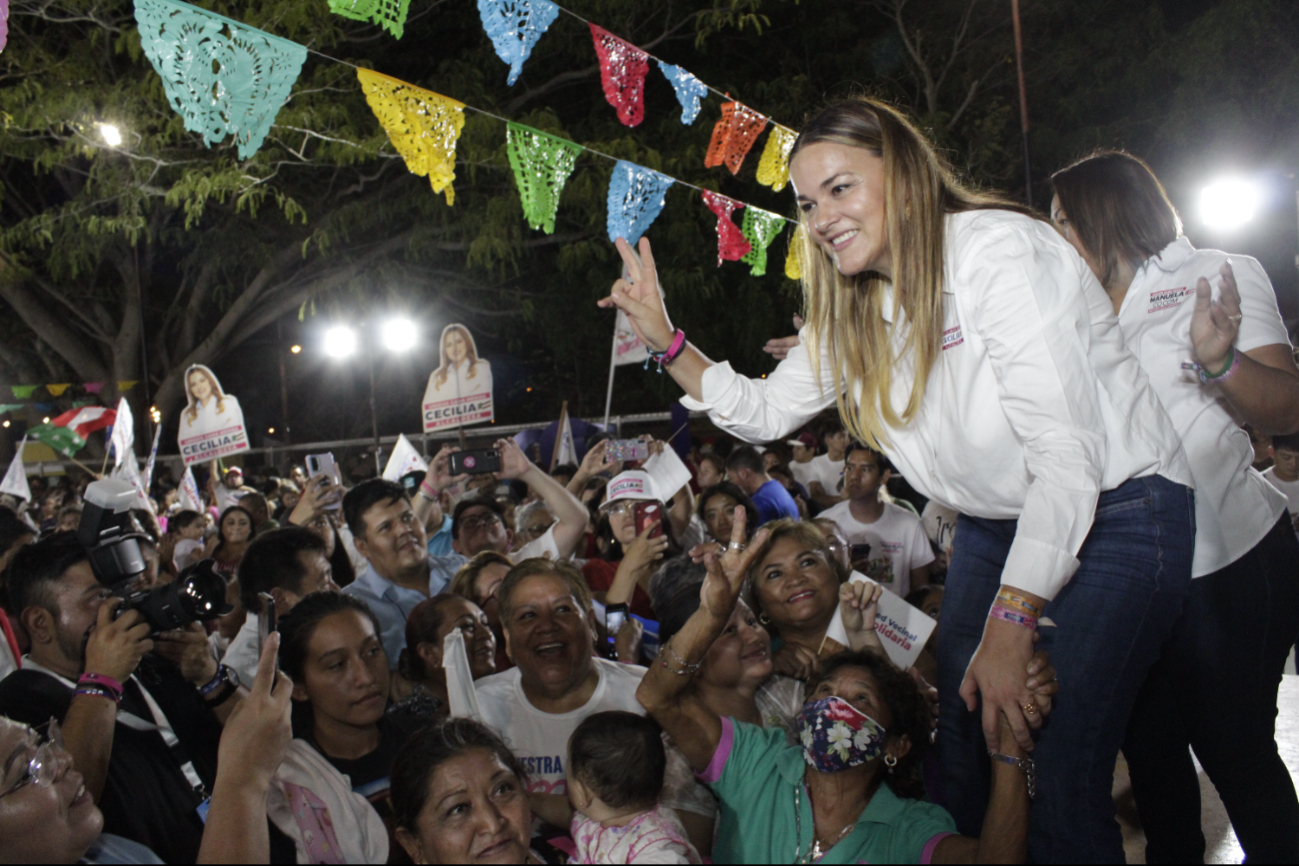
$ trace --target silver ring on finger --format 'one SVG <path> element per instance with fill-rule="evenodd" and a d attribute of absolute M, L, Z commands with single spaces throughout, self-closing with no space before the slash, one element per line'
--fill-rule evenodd
<path fill-rule="evenodd" d="M 1229 315 L 1228 319 L 1235 322 L 1239 322 L 1242 320 L 1243 314 L 1237 314 L 1235 315 Z"/>
<path fill-rule="evenodd" d="M 727 551 L 733 550 L 738 552 L 742 552 L 746 549 L 747 545 L 741 543 L 735 542 L 730 542 L 727 547 Z"/>

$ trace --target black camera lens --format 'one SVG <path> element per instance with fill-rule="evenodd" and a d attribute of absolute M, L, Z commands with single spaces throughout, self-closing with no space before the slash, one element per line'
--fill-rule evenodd
<path fill-rule="evenodd" d="M 127 597 L 119 612 L 130 609 L 139 610 L 154 633 L 176 629 L 197 621 L 207 621 L 229 614 L 234 608 L 226 602 L 227 580 L 213 569 L 213 560 L 203 560 L 186 568 L 175 582 Z"/>

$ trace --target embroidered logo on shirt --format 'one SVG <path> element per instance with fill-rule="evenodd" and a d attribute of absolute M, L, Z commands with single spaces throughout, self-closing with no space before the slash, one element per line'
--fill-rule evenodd
<path fill-rule="evenodd" d="M 1174 308 L 1182 304 L 1191 293 L 1188 287 L 1155 291 L 1151 293 L 1148 314 L 1151 314 Z"/>
<path fill-rule="evenodd" d="M 963 343 L 963 335 L 960 325 L 944 330 L 942 340 L 942 350 L 945 351 Z"/>

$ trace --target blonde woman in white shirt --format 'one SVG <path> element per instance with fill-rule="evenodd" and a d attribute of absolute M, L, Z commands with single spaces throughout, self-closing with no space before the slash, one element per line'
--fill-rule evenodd
<path fill-rule="evenodd" d="M 1192 586 L 1183 614 L 1138 699 L 1123 747 L 1147 839 L 1147 862 L 1201 862 L 1205 853 L 1199 786 L 1188 743 L 1222 797 L 1248 862 L 1299 862 L 1299 799 L 1274 739 L 1278 689 L 1288 653 L 1299 630 L 1299 550 L 1283 497 L 1252 467 L 1253 448 L 1241 422 L 1282 435 L 1299 430 L 1299 374 L 1271 284 L 1257 260 L 1192 247 L 1160 182 L 1145 163 L 1127 153 L 1097 153 L 1055 174 L 1052 220 L 1085 259 L 1108 293 L 1124 335 L 1179 432 L 1195 479 L 1197 529 Z"/>
<path fill-rule="evenodd" d="M 746 379 L 687 344 L 661 302 L 649 243 L 641 240 L 640 258 L 618 241 L 632 281 L 618 281 L 602 306 L 618 306 L 688 395 L 685 405 L 708 410 L 715 423 L 749 442 L 777 440 L 836 402 L 845 423 L 858 439 L 878 445 L 916 490 L 963 514 L 948 577 L 940 651 L 940 746 L 948 804 L 962 833 L 977 834 L 987 808 L 988 754 L 1003 716 L 1036 760 L 1036 797 L 1030 831 L 1030 857 L 1037 862 L 1122 861 L 1123 850 L 1110 793 L 1113 767 L 1137 691 L 1179 612 L 1190 580 L 1194 528 L 1191 477 L 1170 422 L 1122 338 L 1103 291 L 1084 263 L 1052 227 L 1015 205 L 963 188 L 912 124 L 883 104 L 859 98 L 830 105 L 808 123 L 793 148 L 790 167 L 801 216 L 806 321 L 799 344 L 767 379 Z M 1041 711 L 1022 684 L 1039 616 L 1049 618 L 1038 632 L 1070 694 L 1041 731 Z"/>

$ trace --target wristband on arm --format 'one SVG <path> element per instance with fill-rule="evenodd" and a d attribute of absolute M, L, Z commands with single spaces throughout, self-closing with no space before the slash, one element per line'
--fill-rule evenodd
<path fill-rule="evenodd" d="M 682 354 L 686 345 L 686 337 L 684 331 L 678 328 L 675 333 L 674 338 L 668 349 L 664 352 L 648 351 L 648 356 L 645 362 L 644 369 L 648 369 L 651 361 L 658 363 L 658 373 L 662 373 L 664 367 L 668 366 Z"/>

